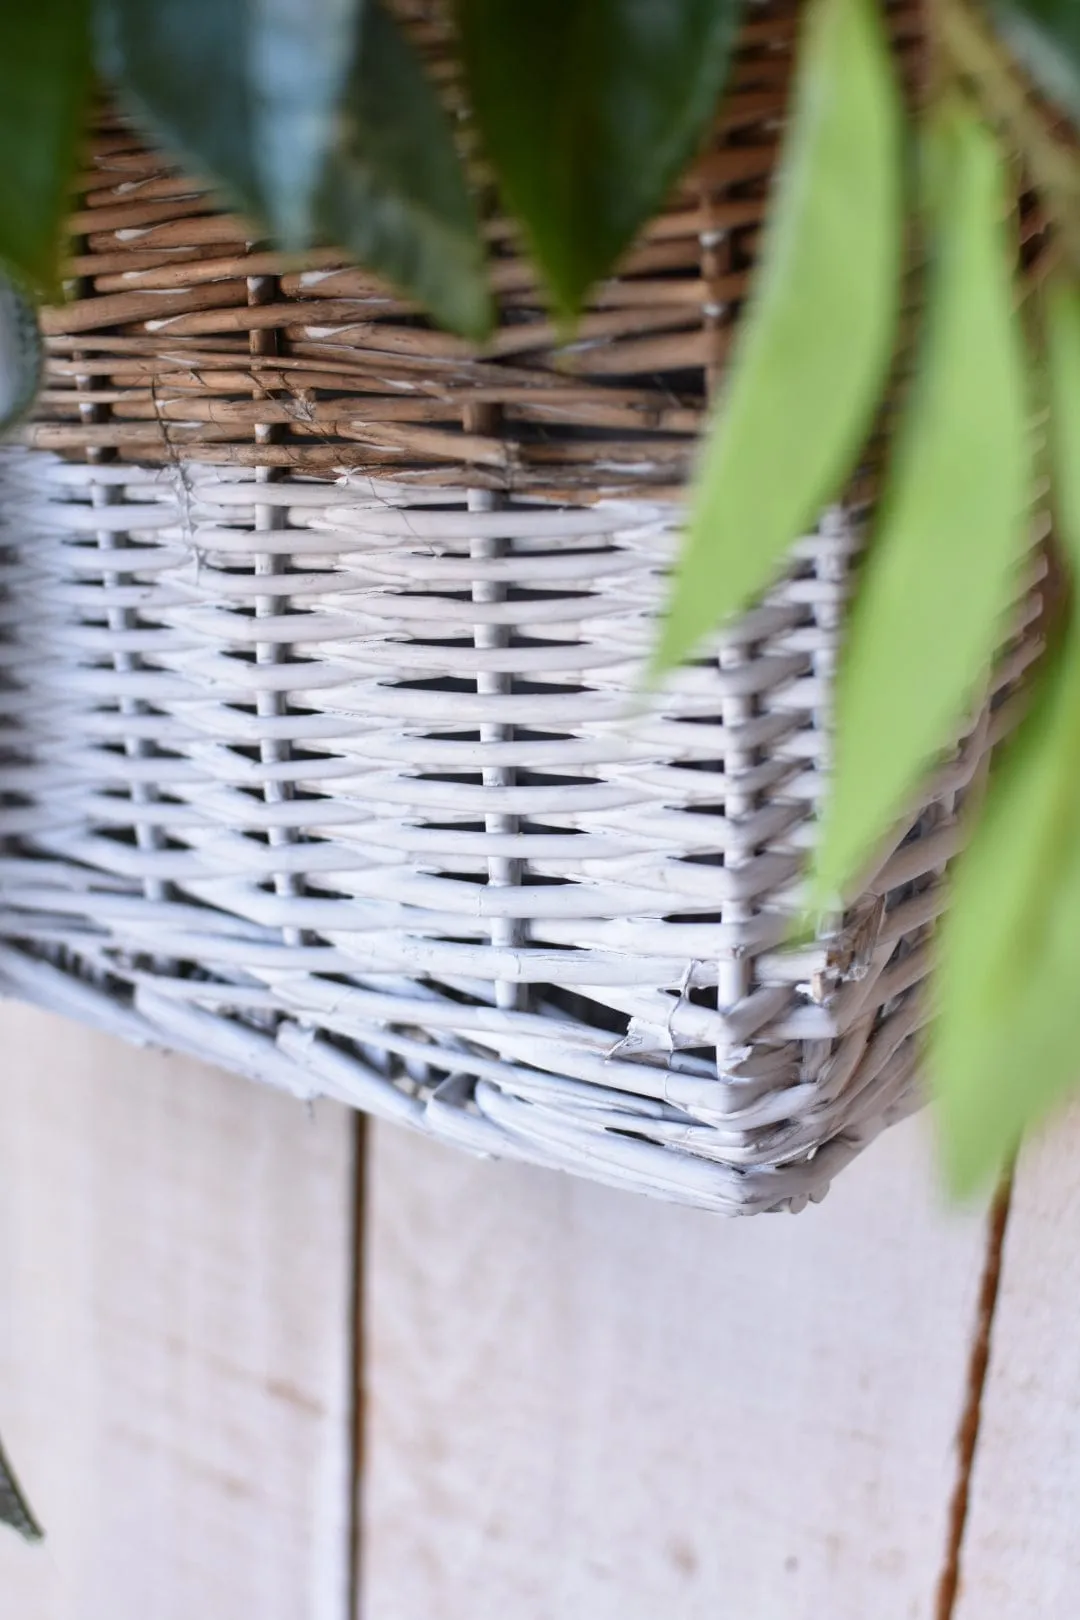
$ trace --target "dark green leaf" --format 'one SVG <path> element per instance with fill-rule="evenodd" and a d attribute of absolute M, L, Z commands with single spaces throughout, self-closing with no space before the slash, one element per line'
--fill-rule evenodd
<path fill-rule="evenodd" d="M 1065 544 L 1075 580 L 1080 578 L 1080 288 L 1059 280 L 1048 287 L 1045 302 L 1046 341 L 1050 390 L 1050 438 L 1054 502 L 1057 537 Z"/>
<path fill-rule="evenodd" d="M 0 227 L 0 259 L 31 286 L 53 297 L 59 294 L 64 227 L 88 89 L 90 49 L 86 0 L 11 0 L 0 6 Z"/>
<path fill-rule="evenodd" d="M 303 246 L 312 238 L 313 206 L 327 148 L 335 137 L 338 108 L 360 37 L 363 0 L 99 0 L 104 63 L 165 142 L 222 182 L 241 206 L 267 219 L 275 235 L 288 246 Z"/>
<path fill-rule="evenodd" d="M 1047 94 L 1072 113 L 1075 118 L 1080 118 L 1080 7 L 1075 0 L 995 0 L 994 9 L 1001 29 L 1011 46 Z"/>
<path fill-rule="evenodd" d="M 360 9 L 341 0 L 322 0 L 301 12 L 293 0 L 101 0 L 104 61 L 163 139 L 225 185 L 237 205 L 269 223 L 288 246 L 313 225 L 319 236 L 352 251 L 431 310 L 441 322 L 473 336 L 484 334 L 491 320 L 475 215 L 449 124 L 412 48 L 377 0 L 365 0 L 359 46 L 354 36 Z"/>
<path fill-rule="evenodd" d="M 790 544 L 814 522 L 850 472 L 886 377 L 896 325 L 901 248 L 901 124 L 894 79 L 876 0 L 812 0 L 799 57 L 794 110 L 770 214 L 757 285 L 743 321 L 728 390 L 702 456 L 689 533 L 657 659 L 658 668 L 676 664 L 717 622 L 740 610 L 772 581 Z"/>
<path fill-rule="evenodd" d="M 483 337 L 490 328 L 492 313 L 475 211 L 447 119 L 412 48 L 382 6 L 370 1 L 363 45 L 348 84 L 339 144 L 328 160 L 319 200 L 319 221 L 325 235 L 415 297 L 443 324 L 473 338 Z"/>
<path fill-rule="evenodd" d="M 855 601 L 838 685 L 836 767 L 817 858 L 814 903 L 829 906 L 846 890 L 903 810 L 923 774 L 950 741 L 983 682 L 1014 592 L 1026 543 L 1031 489 L 1023 349 L 1013 306 L 1015 247 L 1004 229 L 1003 165 L 994 138 L 965 104 L 949 104 L 938 116 L 931 135 L 932 235 L 926 319 L 918 370 L 905 410 L 880 516 Z"/>
<path fill-rule="evenodd" d="M 742 0 L 455 0 L 470 99 L 508 207 L 521 219 L 559 311 L 575 316 L 590 284 L 608 271 L 642 225 L 658 207 L 708 129 L 723 85 Z"/>
<path fill-rule="evenodd" d="M 351 66 L 361 45 L 365 0 L 249 0 L 249 61 L 255 129 L 256 162 L 273 229 L 287 246 L 304 246 L 314 232 L 313 207 L 326 153 L 335 141 L 338 110 Z"/>
<path fill-rule="evenodd" d="M 0 271 L 0 433 L 5 432 L 24 417 L 32 406 L 41 374 L 43 354 L 35 307 L 20 287 Z"/>

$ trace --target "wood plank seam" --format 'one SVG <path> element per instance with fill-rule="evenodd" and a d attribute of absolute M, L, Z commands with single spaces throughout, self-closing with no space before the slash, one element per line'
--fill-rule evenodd
<path fill-rule="evenodd" d="M 354 1118 L 352 1215 L 352 1292 L 348 1326 L 351 1360 L 351 1410 L 349 1414 L 351 1455 L 349 1523 L 349 1616 L 360 1616 L 363 1549 L 363 1494 L 366 1412 L 365 1290 L 366 1284 L 365 1248 L 367 1189 L 367 1156 L 370 1136 L 365 1115 L 358 1112 Z"/>
<path fill-rule="evenodd" d="M 945 1558 L 936 1598 L 934 1620 L 953 1620 L 959 1590 L 962 1556 L 970 1499 L 972 1473 L 978 1441 L 994 1323 L 1000 1287 L 1003 1251 L 1011 1204 L 1013 1182 L 1011 1174 L 1003 1179 L 988 1214 L 985 1256 L 968 1367 L 964 1403 L 956 1441 L 957 1473 L 948 1513 Z"/>

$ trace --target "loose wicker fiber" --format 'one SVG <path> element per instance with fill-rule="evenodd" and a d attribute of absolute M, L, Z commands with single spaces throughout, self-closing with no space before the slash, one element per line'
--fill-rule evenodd
<path fill-rule="evenodd" d="M 331 255 L 290 271 L 114 120 L 99 135 L 78 224 L 80 296 L 50 316 L 50 374 L 30 446 L 0 451 L 5 665 L 0 974 L 7 989 L 143 1040 L 181 1047 L 306 1096 L 324 1092 L 463 1144 L 733 1214 L 802 1205 L 877 1131 L 913 1106 L 932 924 L 944 904 L 943 873 L 960 840 L 958 807 L 1010 717 L 1005 697 L 1037 650 L 1036 599 L 1018 581 L 1018 614 L 987 700 L 845 918 L 805 949 L 784 948 L 828 767 L 828 715 L 841 616 L 865 511 L 855 495 L 795 548 L 788 576 L 641 715 L 629 712 L 677 537 L 686 460 L 746 282 L 790 64 L 791 6 L 755 8 L 714 146 L 597 301 L 577 344 L 559 354 L 525 264 L 496 220 L 502 324 L 490 352 L 471 353 Z"/>

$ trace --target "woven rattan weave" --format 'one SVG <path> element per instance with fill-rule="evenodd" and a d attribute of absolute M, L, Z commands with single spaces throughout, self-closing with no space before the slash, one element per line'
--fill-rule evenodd
<path fill-rule="evenodd" d="M 27 446 L 0 451 L 6 674 L 0 973 L 6 988 L 140 1039 L 181 1047 L 307 1096 L 323 1092 L 461 1143 L 734 1214 L 803 1204 L 878 1130 L 913 1106 L 932 927 L 961 834 L 958 809 L 1010 714 L 1005 697 L 1036 651 L 1036 599 L 1018 582 L 1018 615 L 987 701 L 844 917 L 804 949 L 784 948 L 827 771 L 830 694 L 845 596 L 866 512 L 855 494 L 795 548 L 786 578 L 641 713 L 633 704 L 676 542 L 687 463 L 746 288 L 786 90 L 795 7 L 754 7 L 713 144 L 562 349 L 507 227 L 491 220 L 501 327 L 483 353 L 439 333 L 369 277 L 328 252 L 290 268 L 114 118 L 102 121 L 77 217 L 76 297 L 48 315 L 49 375 Z"/>

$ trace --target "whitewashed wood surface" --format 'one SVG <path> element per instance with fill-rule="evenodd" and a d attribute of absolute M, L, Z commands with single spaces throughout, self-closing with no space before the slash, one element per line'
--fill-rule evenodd
<path fill-rule="evenodd" d="M 1075 1620 L 1080 1613 L 1080 1107 L 1021 1154 L 1003 1252 L 1003 1264 L 960 1569 L 961 1581 L 957 1620 Z"/>
<path fill-rule="evenodd" d="M 0 1006 L 0 1429 L 48 1535 L 40 1548 L 0 1533 L 0 1614 L 13 1620 L 344 1620 L 349 1579 L 351 1198 L 352 1121 L 336 1107 L 320 1105 L 312 1119 L 300 1103 L 185 1060 L 134 1050 L 38 1011 Z"/>
<path fill-rule="evenodd" d="M 50 1538 L 33 1548 L 0 1531 L 0 1615 L 25 1620 L 350 1620 L 383 1620 L 949 1620 L 1071 1620 L 1080 1610 L 1080 1361 L 1075 1324 L 1080 1287 L 1080 1110 L 1022 1158 L 1007 1234 L 953 1607 L 938 1604 L 958 1475 L 955 1438 L 966 1407 L 986 1230 L 983 1210 L 959 1216 L 938 1204 L 924 1121 L 893 1131 L 842 1177 L 822 1209 L 733 1224 L 525 1168 L 481 1163 L 382 1126 L 369 1134 L 365 1227 L 355 1225 L 354 1121 L 329 1105 L 315 1110 L 181 1059 L 137 1051 L 32 1010 L 0 1006 L 0 1426 Z M 361 1387 L 354 1390 L 354 1269 L 364 1270 Z M 351 1520 L 353 1473 L 362 1460 L 363 1510 L 357 1538 Z M 354 1396 L 363 1411 L 363 1458 L 354 1455 Z"/>
<path fill-rule="evenodd" d="M 801 1215 L 729 1223 L 525 1168 L 480 1163 L 385 1127 L 375 1128 L 367 1235 L 368 1427 L 362 1616 L 371 1620 L 659 1620 L 872 1620 L 931 1620 L 940 1572 L 984 1236 L 982 1218 L 944 1214 L 937 1203 L 921 1121 L 895 1130 L 840 1179 L 824 1206 Z"/>

